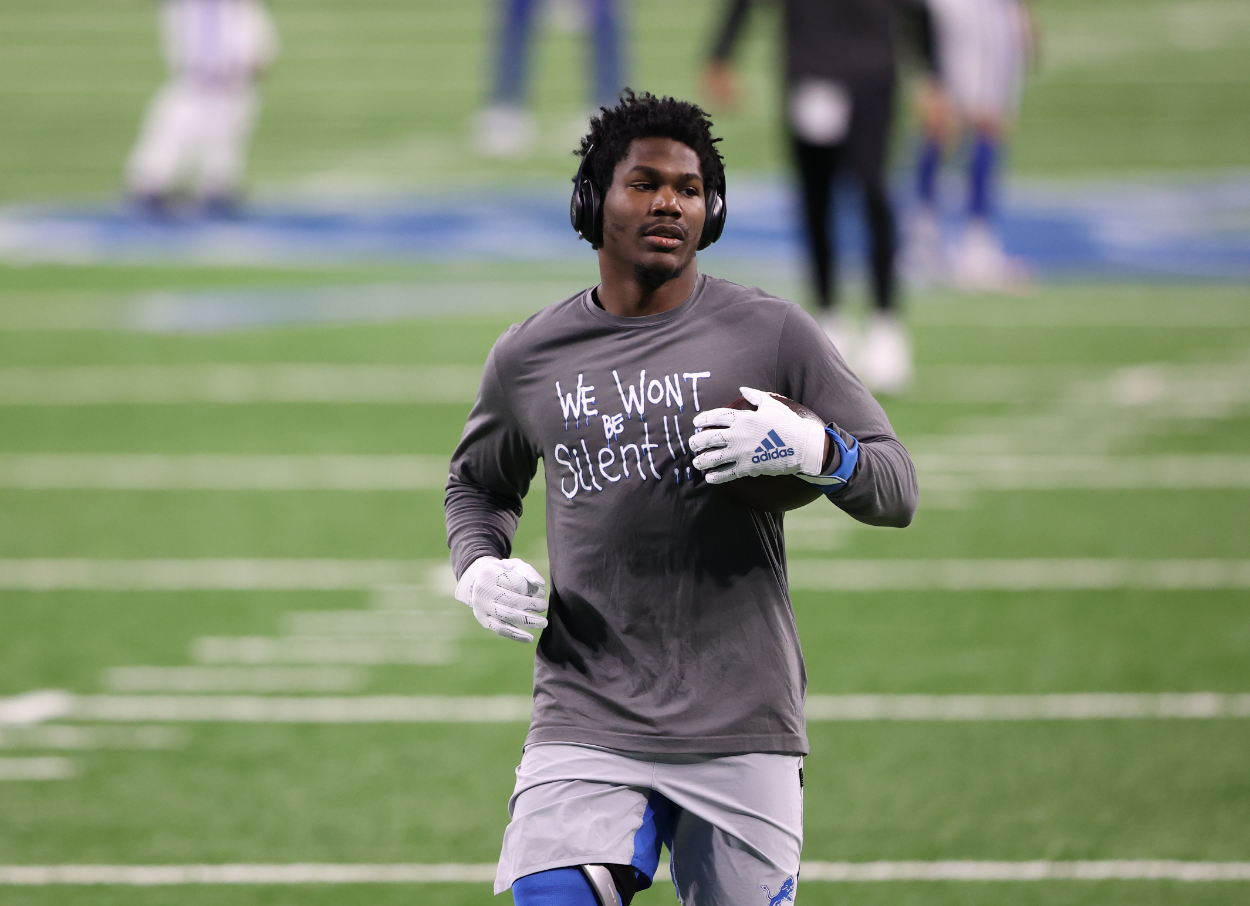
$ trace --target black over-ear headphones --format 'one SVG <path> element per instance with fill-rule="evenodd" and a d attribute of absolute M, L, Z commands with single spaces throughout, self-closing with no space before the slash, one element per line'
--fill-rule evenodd
<path fill-rule="evenodd" d="M 570 222 L 580 237 L 597 249 L 603 245 L 603 207 L 601 195 L 593 180 L 586 172 L 586 165 L 594 148 L 593 143 L 585 153 L 573 182 L 574 186 L 570 206 Z M 704 250 L 719 239 L 723 231 L 727 215 L 726 205 L 722 193 L 712 189 L 705 194 L 706 218 L 697 249 Z"/>

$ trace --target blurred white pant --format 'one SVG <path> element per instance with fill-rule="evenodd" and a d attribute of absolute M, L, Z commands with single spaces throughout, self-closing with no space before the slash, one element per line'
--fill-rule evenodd
<path fill-rule="evenodd" d="M 1026 23 L 1018 0 L 928 0 L 934 15 L 943 86 L 963 116 L 1001 118 L 1013 116 L 1018 109 L 1026 59 Z"/>
<path fill-rule="evenodd" d="M 235 194 L 242 183 L 247 149 L 258 111 L 257 92 L 250 82 L 227 84 L 207 84 L 186 79 L 173 79 L 163 87 L 150 104 L 127 168 L 127 185 L 132 193 L 161 195 L 171 192 L 185 179 L 196 196 L 211 198 Z"/>

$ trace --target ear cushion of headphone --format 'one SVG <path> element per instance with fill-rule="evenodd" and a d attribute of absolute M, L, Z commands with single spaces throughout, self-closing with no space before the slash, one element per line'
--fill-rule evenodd
<path fill-rule="evenodd" d="M 572 227 L 580 236 L 582 233 L 581 225 L 582 217 L 582 203 L 580 195 L 580 187 L 576 180 L 570 200 L 570 222 Z"/>
<path fill-rule="evenodd" d="M 603 246 L 604 215 L 602 201 L 597 188 L 592 180 L 588 178 L 584 180 L 585 196 L 586 223 L 589 229 L 586 238 L 596 250 Z"/>
<path fill-rule="evenodd" d="M 575 180 L 575 185 L 570 204 L 570 220 L 571 224 L 580 237 L 591 243 L 592 247 L 599 248 L 602 244 L 602 207 L 597 189 L 590 178 L 582 177 L 579 169 L 579 178 Z"/>
<path fill-rule="evenodd" d="M 725 226 L 727 211 L 724 199 L 718 191 L 711 191 L 707 196 L 705 222 L 697 250 L 704 250 L 719 239 Z"/>

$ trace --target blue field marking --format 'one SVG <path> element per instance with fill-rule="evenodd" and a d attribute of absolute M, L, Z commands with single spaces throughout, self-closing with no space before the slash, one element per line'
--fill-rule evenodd
<path fill-rule="evenodd" d="M 240 217 L 216 219 L 189 215 L 162 220 L 141 216 L 121 206 L 11 206 L 0 210 L 0 260 L 18 261 L 253 264 L 343 264 L 373 262 L 581 261 L 591 252 L 569 228 L 565 186 L 554 185 L 530 193 L 408 196 L 384 201 L 263 201 L 247 207 Z M 1008 252 L 1026 259 L 1042 277 L 1200 278 L 1241 280 L 1250 278 L 1250 175 L 1152 182 L 1095 182 L 1019 181 L 1009 185 L 1000 226 Z M 704 253 L 709 265 L 745 263 L 798 271 L 803 263 L 791 186 L 779 179 L 742 181 L 729 192 L 730 217 L 722 240 Z M 839 204 L 839 235 L 849 270 L 862 260 L 863 238 L 853 197 Z M 959 217 L 953 210 L 946 220 L 952 236 L 957 234 Z M 956 204 L 958 191 L 945 193 Z"/>
<path fill-rule="evenodd" d="M 368 200 L 341 202 L 264 202 L 248 206 L 237 217 L 213 218 L 190 213 L 164 218 L 143 215 L 124 206 L 25 206 L 0 209 L 0 258 L 76 262 L 174 262 L 220 264 L 304 264 L 418 260 L 558 260 L 577 256 L 578 239 L 568 226 L 566 204 L 557 192 L 541 196 L 411 197 L 391 202 Z"/>

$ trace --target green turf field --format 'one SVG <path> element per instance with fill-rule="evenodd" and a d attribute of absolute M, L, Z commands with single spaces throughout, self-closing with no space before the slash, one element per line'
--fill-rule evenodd
<path fill-rule="evenodd" d="M 444 402 L 284 402 L 126 401 L 125 368 L 294 365 L 479 366 L 496 335 L 540 301 L 594 280 L 590 258 L 583 264 L 322 268 L 0 267 L 0 560 L 175 561 L 213 559 L 419 562 L 445 559 L 439 490 L 108 488 L 102 479 L 65 477 L 104 456 L 447 456 L 468 411 L 461 391 Z M 1137 563 L 1250 560 L 1250 291 L 1239 285 L 1051 284 L 1025 300 L 931 295 L 911 300 L 919 370 L 915 392 L 885 404 L 900 436 L 921 462 L 922 508 L 905 532 L 859 527 L 832 510 L 796 513 L 787 526 L 792 561 L 1080 561 Z M 0 771 L 45 771 L 62 779 L 0 781 L 0 865 L 250 863 L 489 863 L 496 857 L 525 723 L 306 724 L 62 719 L 26 728 L 0 724 Z M 1250 860 L 1250 719 L 812 723 L 804 859 L 833 862 L 961 860 Z M 1245 582 L 1114 583 L 1107 589 L 1041 587 L 903 590 L 884 584 L 843 593 L 806 585 L 793 593 L 813 694 L 1250 693 L 1250 613 Z M 567 127 L 580 110 L 576 41 L 548 35 L 536 98 L 552 141 L 527 161 L 486 166 L 467 155 L 467 120 L 482 95 L 486 3 L 276 1 L 286 53 L 274 73 L 252 161 L 259 190 L 288 192 L 442 186 L 475 179 L 567 180 Z M 423 570 L 421 581 L 319 590 L 77 588 L 0 590 L 0 698 L 51 688 L 89 697 L 135 691 L 118 667 L 285 667 L 352 614 L 417 613 L 437 638 L 410 664 L 373 636 L 293 695 L 526 696 L 531 653 L 486 633 Z M 1041 71 L 1029 90 L 1013 159 L 1023 173 L 1080 175 L 1245 166 L 1250 19 L 1243 4 L 1046 0 L 1036 10 L 1045 30 Z M 0 200 L 90 199 L 112 195 L 142 109 L 161 77 L 147 0 L 49 0 L 0 10 Z M 402 283 L 455 287 L 498 285 L 499 310 L 469 316 L 197 334 L 116 330 L 112 314 L 151 294 Z M 801 886 L 803 904 L 1232 904 L 1246 901 L 1250 884 L 1137 881 L 810 883 Z M 3 904 L 463 904 L 491 902 L 486 883 L 336 886 L 0 887 Z M 693 91 L 711 3 L 636 2 L 636 85 L 679 94 Z M 768 25 L 765 16 L 746 54 L 748 102 L 721 124 L 731 174 L 776 170 Z M 517 543 L 518 556 L 544 559 L 542 499 L 530 499 Z M 38 395 L 88 366 L 101 401 L 86 404 Z M 990 490 L 949 464 L 973 453 L 1008 475 Z M 672 887 L 658 882 L 637 904 L 673 903 Z M 259 639 L 270 655 L 246 661 L 236 639 Z M 1077 478 L 1050 463 L 1080 456 L 1089 468 Z M 767 288 L 798 297 L 799 285 L 771 274 Z M 45 487 L 20 477 L 39 465 Z"/>
<path fill-rule="evenodd" d="M 379 190 L 395 184 L 422 186 L 520 176 L 564 180 L 585 98 L 580 90 L 584 55 L 576 37 L 548 32 L 538 49 L 533 96 L 545 136 L 530 160 L 487 167 L 468 154 L 469 118 L 484 98 L 489 50 L 482 36 L 492 20 L 487 0 L 460 0 L 452 6 L 432 0 L 299 0 L 274 4 L 285 50 L 265 91 L 265 111 L 252 158 L 256 184 L 275 190 Z M 1243 61 L 1250 44 L 1250 15 L 1238 0 L 1097 0 L 1046 0 L 1035 5 L 1042 37 L 1039 67 L 1028 91 L 1013 160 L 1020 173 L 1053 174 L 1246 166 L 1250 134 L 1250 79 Z M 0 121 L 5 122 L 5 141 L 0 147 L 0 198 L 42 199 L 113 193 L 145 105 L 163 78 L 150 0 L 45 0 L 36 7 L 11 5 L 0 11 Z M 635 0 L 629 15 L 635 40 L 628 69 L 633 86 L 683 96 L 697 95 L 701 55 L 718 5 L 708 0 Z M 758 15 L 742 56 L 746 97 L 740 110 L 717 119 L 731 173 L 776 168 L 783 157 L 775 138 L 774 17 L 766 10 Z"/>
<path fill-rule="evenodd" d="M 524 724 L 305 726 L 179 723 L 168 748 L 41 749 L 10 734 L 11 756 L 68 756 L 77 770 L 72 780 L 0 783 L 0 864 L 169 864 L 229 862 L 491 862 Z M 1122 721 L 813 724 L 805 859 L 839 861 L 931 859 L 1247 859 L 1249 793 L 1244 759 L 1250 728 L 1246 721 Z M 918 455 L 957 447 L 963 432 L 993 439 L 1001 451 L 1114 455 L 1250 453 L 1244 374 L 1250 342 L 1250 299 L 1237 287 L 1054 287 L 1029 300 L 930 298 L 914 306 L 920 373 L 951 384 L 887 404 L 897 429 Z M 1242 692 L 1250 688 L 1250 629 L 1245 590 L 1113 590 L 1101 591 L 794 593 L 814 693 Z M 438 559 L 444 552 L 439 492 L 10 490 L 0 490 L 0 550 L 5 558 L 263 558 Z M 805 511 L 793 527 L 791 558 L 1246 558 L 1250 528 L 1245 490 L 1058 490 L 935 493 L 907 532 L 862 528 Z M 365 610 L 369 591 L 6 591 L 0 616 L 0 693 L 59 687 L 79 693 L 110 692 L 110 667 L 193 664 L 198 637 L 281 636 L 292 612 Z M 437 454 L 453 445 L 467 405 L 11 405 L 1 409 L 0 453 Z M 68 330 L 0 333 L 4 367 L 220 363 L 478 364 L 510 315 L 190 336 Z M 1241 884 L 1059 882 L 1012 885 L 831 885 L 804 885 L 803 902 L 1233 903 L 1245 894 Z M 448 664 L 367 666 L 358 693 L 496 695 L 527 692 L 529 652 L 482 632 L 465 619 Z M 5 307 L 86 293 L 124 295 L 121 285 L 187 287 L 303 280 L 304 274 L 31 269 L 6 272 Z M 127 892 L 124 902 L 483 902 L 484 885 L 434 887 L 254 888 Z M 1087 389 L 1146 362 L 1177 378 L 1198 367 L 1230 403 L 1207 414 L 1118 405 Z M 6 903 L 109 902 L 96 890 L 10 888 Z M 541 502 L 531 502 L 517 551 L 541 559 Z M 992 365 L 1018 377 L 1016 389 L 952 384 Z M 1071 435 L 1050 434 L 1044 426 L 1069 405 Z M 672 901 L 659 884 L 640 903 Z"/>

